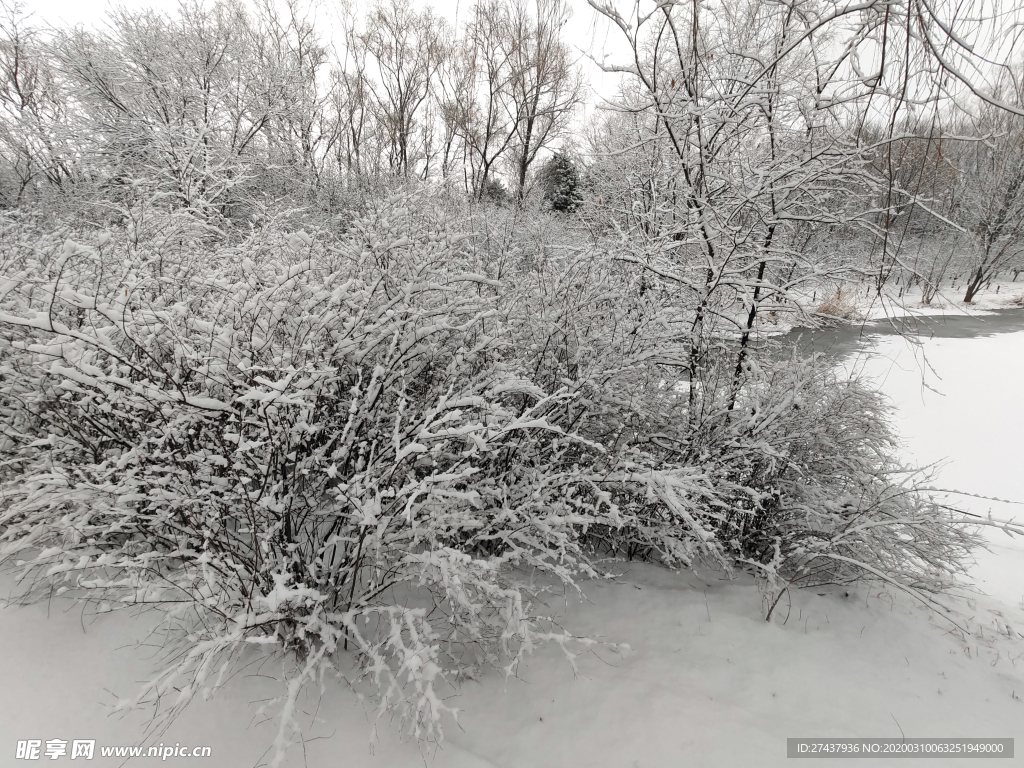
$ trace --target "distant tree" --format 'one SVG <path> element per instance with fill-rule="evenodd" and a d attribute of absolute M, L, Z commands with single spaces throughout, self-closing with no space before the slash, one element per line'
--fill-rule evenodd
<path fill-rule="evenodd" d="M 1020 259 L 1024 251 L 1024 117 L 988 105 L 984 105 L 979 111 L 978 140 L 963 143 L 959 167 L 958 214 L 963 229 L 970 233 L 969 268 L 963 301 L 970 304 L 983 286 Z M 1019 90 L 1007 88 L 995 92 L 994 97 L 1012 103 L 1024 103 Z"/>
<path fill-rule="evenodd" d="M 237 4 L 222 2 L 208 6 L 183 5 L 178 15 L 120 9 L 110 14 L 105 31 L 91 31 L 81 28 L 60 31 L 55 42 L 56 55 L 82 127 L 80 149 L 101 178 L 143 179 L 171 198 L 175 207 L 223 214 L 240 193 L 251 197 L 272 172 L 276 194 L 285 174 L 296 170 L 299 185 L 311 179 L 300 168 L 310 170 L 328 132 L 318 112 L 323 104 L 314 92 L 322 55 L 309 26 L 294 18 L 290 21 L 254 17 Z M 249 188 L 245 193 L 233 189 L 241 184 Z"/>
<path fill-rule="evenodd" d="M 30 16 L 21 2 L 9 3 L 0 1 L 0 175 L 2 187 L 0 201 L 6 206 L 20 203 L 29 189 L 47 182 L 59 188 L 74 175 L 65 145 L 71 134 L 67 129 L 67 106 L 52 59 L 48 56 L 41 32 L 32 26 Z"/>
<path fill-rule="evenodd" d="M 424 113 L 427 107 L 433 81 L 442 63 L 445 50 L 441 40 L 446 31 L 443 22 L 428 9 L 418 13 L 406 0 L 388 0 L 377 4 L 368 16 L 363 44 L 377 68 L 377 83 L 371 81 L 377 120 L 384 135 L 389 168 L 397 176 L 408 177 L 415 172 L 418 161 L 426 162 L 431 153 L 429 131 L 424 133 Z"/>
<path fill-rule="evenodd" d="M 510 92 L 514 121 L 512 160 L 516 200 L 521 204 L 526 196 L 529 172 L 539 153 L 567 131 L 571 118 L 584 99 L 585 89 L 579 67 L 575 64 L 570 47 L 562 38 L 562 31 L 572 12 L 564 0 L 536 0 L 536 15 L 531 13 L 525 0 L 516 0 L 511 6 L 508 46 L 511 69 Z"/>
<path fill-rule="evenodd" d="M 567 155 L 561 152 L 557 152 L 543 166 L 540 173 L 539 184 L 543 192 L 543 200 L 552 210 L 562 212 L 570 212 L 576 210 L 582 202 L 580 174 L 573 160 Z"/>
<path fill-rule="evenodd" d="M 488 200 L 495 203 L 501 204 L 507 202 L 509 196 L 507 188 L 499 179 L 492 176 L 486 182 L 483 188 L 481 199 Z"/>
<path fill-rule="evenodd" d="M 508 43 L 511 38 L 511 23 L 508 7 L 500 0 L 478 0 L 472 10 L 471 18 L 466 27 L 466 47 L 462 52 L 467 58 L 468 69 L 474 74 L 473 94 L 459 114 L 462 121 L 460 132 L 467 147 L 470 163 L 470 186 L 473 196 L 482 199 L 488 192 L 488 181 L 496 165 L 512 146 L 515 135 L 514 115 L 515 111 L 511 95 L 512 67 Z"/>

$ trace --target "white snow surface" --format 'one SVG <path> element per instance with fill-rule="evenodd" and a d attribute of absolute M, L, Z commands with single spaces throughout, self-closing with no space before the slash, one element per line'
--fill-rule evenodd
<path fill-rule="evenodd" d="M 972 573 L 984 593 L 969 599 L 944 598 L 954 620 L 972 631 L 966 636 L 934 612 L 878 588 L 802 590 L 782 602 L 771 624 L 764 621 L 760 594 L 747 576 L 729 581 L 717 573 L 678 574 L 647 564 L 616 563 L 617 580 L 585 585 L 586 602 L 574 596 L 552 604 L 566 630 L 632 648 L 617 654 L 600 645 L 578 659 L 578 677 L 555 647 L 532 656 L 508 681 L 493 671 L 451 693 L 449 704 L 460 708 L 459 725 L 447 720 L 444 744 L 428 749 L 400 741 L 388 721 L 376 722 L 351 691 L 329 682 L 323 695 L 312 690 L 304 703 L 307 743 L 289 753 L 288 766 L 434 766 L 446 768 L 573 766 L 787 766 L 786 737 L 1013 737 L 1024 751 L 1024 542 L 996 533 Z M 0 608 L 0 767 L 32 764 L 14 759 L 17 739 L 96 739 L 99 745 L 175 743 L 212 746 L 212 759 L 167 758 L 167 765 L 255 766 L 269 759 L 275 724 L 254 719 L 259 700 L 278 693 L 275 664 L 259 665 L 260 649 L 253 649 L 253 662 L 211 701 L 196 700 L 165 734 L 146 738 L 144 713 L 111 714 L 118 698 L 131 696 L 158 662 L 145 644 L 150 619 L 119 614 L 83 617 L 80 609 L 55 598 L 50 605 Z M 1024 501 L 1020 440 L 1024 423 L 1024 333 L 985 338 L 929 340 L 918 349 L 897 338 L 881 339 L 861 369 L 877 378 L 898 407 L 897 422 L 908 456 L 920 464 L 946 460 L 936 480 L 941 487 Z M 1024 519 L 1024 507 L 969 497 L 955 497 L 974 513 Z M 927 760 L 927 765 L 974 765 L 978 760 Z M 84 765 L 122 765 L 124 760 L 98 756 Z M 921 353 L 934 370 L 922 386 Z M 833 765 L 831 761 L 807 760 L 798 765 Z M 127 765 L 153 764 L 154 758 L 140 758 Z"/>
<path fill-rule="evenodd" d="M 869 359 L 863 362 L 863 372 L 874 377 L 896 407 L 896 425 L 906 452 L 919 466 L 938 465 L 937 487 L 963 492 L 948 495 L 949 500 L 972 513 L 1024 523 L 1024 464 L 1020 451 L 1024 428 L 1024 400 L 1021 396 L 1021 382 L 1024 378 L 1024 333 L 1009 333 L 969 339 L 930 338 L 917 347 L 898 337 L 887 337 L 876 342 Z M 1024 539 L 989 530 L 990 551 L 977 552 L 978 565 L 972 572 L 980 589 L 1019 609 L 1024 605 Z M 1016 504 L 990 500 L 999 498 Z"/>

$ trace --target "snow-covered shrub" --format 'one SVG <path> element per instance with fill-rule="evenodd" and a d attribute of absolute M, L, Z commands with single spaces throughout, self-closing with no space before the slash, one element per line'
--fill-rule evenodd
<path fill-rule="evenodd" d="M 935 501 L 926 490 L 926 477 L 900 463 L 887 405 L 879 393 L 854 377 L 841 377 L 827 361 L 780 356 L 752 372 L 751 381 L 728 418 L 718 419 L 701 448 L 719 467 L 732 469 L 731 481 L 749 491 L 746 499 L 739 498 L 717 533 L 737 562 L 752 565 L 770 588 L 769 611 L 787 587 L 875 580 L 910 592 L 928 604 L 928 594 L 946 590 L 965 569 L 971 551 L 980 541 L 961 513 Z"/>
<path fill-rule="evenodd" d="M 0 562 L 18 567 L 27 601 L 58 593 L 108 607 L 156 608 L 162 616 L 167 664 L 136 701 L 157 701 L 169 715 L 221 685 L 247 648 L 271 646 L 289 666 L 279 705 L 278 755 L 293 741 L 298 692 L 332 669 L 377 697 L 380 713 L 392 712 L 415 738 L 440 739 L 446 687 L 487 664 L 512 672 L 539 641 L 577 642 L 545 616 L 540 592 L 600 575 L 592 557 L 625 554 L 684 568 L 696 561 L 758 568 L 778 596 L 787 586 L 875 577 L 918 591 L 941 588 L 960 567 L 973 540 L 951 516 L 903 482 L 877 396 L 811 362 L 744 355 L 739 378 L 734 347 L 704 338 L 702 364 L 692 365 L 692 316 L 602 250 L 559 246 L 571 233 L 539 224 L 516 228 L 513 214 L 489 216 L 484 231 L 454 205 L 423 206 L 401 196 L 311 236 L 286 212 L 242 237 L 188 216 L 143 206 L 129 211 L 112 231 L 40 233 L 39 221 L 7 217 L 0 225 L 4 279 L 0 291 L 0 467 Z"/>
<path fill-rule="evenodd" d="M 552 379 L 571 380 L 581 391 L 598 424 L 653 468 L 670 466 L 701 481 L 689 484 L 687 503 L 701 510 L 700 520 L 709 521 L 720 562 L 754 568 L 778 597 L 786 587 L 878 579 L 929 602 L 928 594 L 947 589 L 964 569 L 978 540 L 963 514 L 933 500 L 925 489 L 927 478 L 901 464 L 887 406 L 870 384 L 840 374 L 824 359 L 805 359 L 779 349 L 743 356 L 742 379 L 736 373 L 737 347 L 711 340 L 695 381 L 687 377 L 687 315 L 661 305 L 662 297 L 647 302 L 604 272 L 599 262 L 583 261 L 573 270 L 562 272 L 569 285 L 548 278 L 544 311 L 561 308 L 547 324 L 539 310 L 533 332 L 548 331 L 542 342 L 561 351 L 544 359 Z M 694 553 L 672 548 L 671 526 L 660 505 L 646 506 L 644 498 L 617 498 L 619 506 L 632 512 L 624 524 L 612 530 L 596 526 L 588 534 L 591 545 L 606 553 L 653 559 L 675 566 L 691 563 Z M 537 363 L 538 376 L 544 376 L 545 366 Z"/>
<path fill-rule="evenodd" d="M 376 685 L 382 711 L 396 711 L 417 738 L 440 738 L 441 680 L 481 664 L 498 664 L 509 672 L 540 639 L 569 639 L 538 613 L 524 568 L 571 586 L 579 575 L 596 576 L 584 553 L 588 529 L 639 531 L 675 565 L 699 553 L 718 556 L 703 498 L 715 494 L 702 473 L 659 461 L 621 440 L 632 413 L 609 386 L 643 368 L 650 350 L 629 356 L 624 333 L 550 337 L 543 355 L 529 351 L 527 341 L 544 308 L 524 299 L 538 289 L 522 276 L 505 282 L 490 278 L 471 247 L 430 227 L 395 202 L 355 222 L 342 240 L 318 242 L 305 232 L 258 231 L 239 243 L 215 245 L 177 229 L 175 238 L 101 232 L 71 240 L 9 231 L 0 304 L 4 478 L 0 525 L 0 558 L 19 567 L 28 600 L 62 591 L 107 606 L 158 606 L 165 614 L 170 662 L 144 693 L 177 709 L 197 693 L 215 689 L 247 646 L 271 644 L 295 661 L 295 671 L 281 703 L 280 749 L 289 743 L 297 691 L 327 668 L 357 669 Z M 608 288 L 569 269 L 563 282 L 572 291 Z M 600 352 L 601 368 L 581 374 L 581 353 Z M 587 295 L 589 323 L 611 310 Z"/>

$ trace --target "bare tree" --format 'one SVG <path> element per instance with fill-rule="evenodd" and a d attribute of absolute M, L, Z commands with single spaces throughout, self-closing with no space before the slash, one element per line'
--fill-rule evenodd
<path fill-rule="evenodd" d="M 271 148 L 281 135 L 274 126 L 288 106 L 283 97 L 286 86 L 279 72 L 268 72 L 254 52 L 251 19 L 238 3 L 220 3 L 208 8 L 185 4 L 176 18 L 148 11 L 136 13 L 121 9 L 112 15 L 108 32 L 90 32 L 80 28 L 62 33 L 56 43 L 60 63 L 88 128 L 84 143 L 102 166 L 109 181 L 144 178 L 172 194 L 178 206 L 207 211 L 230 202 L 229 190 L 245 180 L 246 174 L 273 161 Z"/>
<path fill-rule="evenodd" d="M 260 0 L 256 7 L 256 14 L 247 36 L 257 70 L 266 80 L 266 104 L 276 106 L 268 111 L 263 131 L 279 156 L 271 162 L 282 162 L 299 177 L 308 176 L 314 187 L 318 186 L 325 162 L 339 138 L 340 124 L 328 108 L 333 93 L 320 85 L 321 71 L 328 65 L 328 51 L 316 32 L 314 21 L 305 16 L 295 0 L 286 0 L 283 18 L 270 0 Z"/>
<path fill-rule="evenodd" d="M 39 31 L 32 26 L 22 4 L 0 2 L 0 149 L 16 190 L 4 196 L 8 205 L 22 202 L 27 190 L 41 179 L 58 187 L 73 176 L 72 163 L 64 145 L 67 139 L 67 105 L 57 72 Z"/>
<path fill-rule="evenodd" d="M 981 287 L 1019 260 L 1024 250 L 1024 118 L 991 105 L 983 105 L 979 111 L 978 141 L 961 142 L 956 213 L 968 234 L 968 259 L 969 269 L 963 301 L 971 304 Z M 1019 87 L 1011 86 L 993 93 L 993 99 L 1003 103 L 1024 104 Z"/>
<path fill-rule="evenodd" d="M 471 19 L 466 29 L 468 66 L 476 81 L 472 99 L 463 115 L 462 135 L 469 149 L 471 172 L 471 189 L 476 198 L 484 198 L 496 163 L 512 148 L 515 135 L 515 109 L 512 98 L 513 62 L 509 42 L 511 35 L 511 19 L 508 9 L 501 0 L 478 0 L 473 9 Z"/>
<path fill-rule="evenodd" d="M 389 0 L 376 6 L 369 15 L 363 42 L 377 69 L 378 79 L 371 84 L 375 99 L 377 118 L 386 139 L 389 164 L 393 173 L 406 178 L 414 172 L 417 162 L 425 159 L 427 149 L 424 142 L 416 140 L 417 129 L 422 131 L 427 118 L 420 113 L 431 93 L 432 82 L 443 60 L 444 48 L 441 43 L 443 24 L 428 10 L 420 13 L 413 10 L 406 0 Z"/>
<path fill-rule="evenodd" d="M 834 268 L 806 250 L 808 223 L 823 227 L 856 224 L 859 214 L 850 199 L 865 198 L 875 189 L 865 173 L 865 153 L 841 123 L 842 114 L 822 105 L 823 94 L 832 88 L 816 63 L 817 43 L 807 30 L 815 24 L 803 9 L 784 3 L 703 4 L 697 5 L 660 5 L 628 22 L 611 5 L 594 5 L 625 33 L 634 60 L 609 68 L 626 74 L 632 85 L 624 89 L 619 109 L 625 115 L 644 115 L 631 124 L 640 136 L 626 140 L 636 148 L 628 151 L 658 158 L 657 173 L 640 173 L 643 187 L 631 196 L 653 212 L 645 220 L 644 232 L 649 239 L 649 255 L 623 256 L 683 291 L 675 300 L 688 319 L 691 419 L 702 419 L 699 382 L 721 323 L 740 335 L 740 349 L 731 377 L 731 409 L 747 363 L 747 350 L 763 304 L 796 310 L 793 293 L 800 283 Z M 660 150 L 639 148 L 660 145 Z"/>
<path fill-rule="evenodd" d="M 466 191 L 470 190 L 470 170 L 467 139 L 467 131 L 472 119 L 476 84 L 476 74 L 471 43 L 466 37 L 453 37 L 446 45 L 446 50 L 435 84 L 435 98 L 442 134 L 441 162 L 440 169 L 442 179 L 447 180 L 459 169 L 462 173 Z"/>
<path fill-rule="evenodd" d="M 512 149 L 512 162 L 516 198 L 521 204 L 526 194 L 528 173 L 539 153 L 565 134 L 575 110 L 586 96 L 580 69 L 573 60 L 572 53 L 561 36 L 571 12 L 564 0 L 536 0 L 536 15 L 532 15 L 525 0 L 515 0 L 511 12 L 508 44 L 511 67 L 510 94 L 514 120 L 514 145 Z"/>
<path fill-rule="evenodd" d="M 339 137 L 335 147 L 337 168 L 348 178 L 358 178 L 377 170 L 373 151 L 367 151 L 367 144 L 371 142 L 372 94 L 368 73 L 367 54 L 362 36 L 357 27 L 357 18 L 351 5 L 342 5 L 341 28 L 336 44 L 340 49 L 337 62 L 331 73 L 331 103 L 335 121 L 339 130 Z"/>

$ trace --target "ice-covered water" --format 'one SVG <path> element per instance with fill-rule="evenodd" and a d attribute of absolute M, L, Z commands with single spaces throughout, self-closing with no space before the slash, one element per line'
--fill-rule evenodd
<path fill-rule="evenodd" d="M 841 360 L 844 366 L 874 379 L 895 407 L 893 416 L 907 458 L 919 466 L 936 465 L 936 487 L 954 490 L 947 498 L 971 513 L 1024 522 L 1024 345 L 1024 310 L 1000 310 L 987 315 L 921 318 L 911 321 L 879 321 L 809 333 L 794 332 L 788 339 Z M 1024 599 L 1024 540 L 989 530 L 990 552 L 979 552 L 972 574 L 983 591 L 1019 607 Z M 917 334 L 904 337 L 896 333 L 912 322 Z"/>

